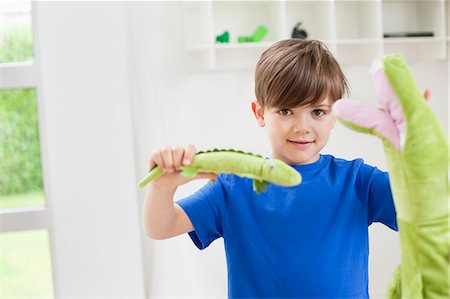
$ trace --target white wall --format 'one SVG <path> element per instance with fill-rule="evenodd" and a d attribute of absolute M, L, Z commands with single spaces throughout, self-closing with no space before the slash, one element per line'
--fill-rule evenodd
<path fill-rule="evenodd" d="M 36 30 L 37 56 L 40 62 L 40 86 L 38 93 L 46 195 L 49 203 L 53 226 L 51 232 L 56 293 L 57 298 L 119 298 L 144 297 L 144 288 L 139 208 L 137 201 L 133 136 L 124 12 L 122 3 L 52 2 L 40 2 L 35 5 L 37 11 Z"/>
<path fill-rule="evenodd" d="M 124 273 L 117 273 L 119 268 L 131 274 L 128 280 L 136 280 L 136 294 L 140 294 L 142 283 L 138 275 L 140 264 L 144 267 L 145 285 L 148 298 L 165 297 L 226 297 L 226 268 L 222 241 L 216 241 L 206 251 L 198 252 L 187 235 L 164 241 L 152 241 L 143 237 L 136 211 L 142 205 L 143 191 L 135 193 L 134 184 L 136 177 L 146 174 L 148 156 L 152 149 L 167 144 L 195 144 L 200 150 L 213 147 L 238 148 L 264 154 L 270 154 L 264 131 L 257 126 L 250 109 L 250 101 L 254 98 L 253 85 L 253 70 L 213 72 L 190 72 L 185 70 L 182 5 L 178 2 L 139 2 L 120 4 L 79 2 L 70 4 L 40 4 L 40 15 L 43 79 L 43 103 L 46 114 L 46 127 L 55 228 L 57 267 L 62 267 L 59 276 L 62 293 L 73 296 L 81 294 L 99 294 L 101 286 L 88 282 L 102 272 L 99 268 L 106 268 L 110 271 L 104 281 L 112 281 Z M 371 292 L 374 297 L 382 297 L 393 272 L 400 260 L 397 234 L 375 224 L 371 229 L 371 253 L 370 260 Z M 362 157 L 369 163 L 386 169 L 382 147 L 378 139 L 352 132 L 338 125 L 325 151 L 344 158 Z M 448 76 L 448 64 L 441 62 L 414 64 L 412 68 L 420 86 L 432 88 L 431 104 L 443 123 L 447 124 Z M 352 96 L 375 106 L 375 94 L 367 65 L 344 68 L 352 87 Z M 179 189 L 177 199 L 197 189 L 204 182 L 194 182 Z M 93 271 L 83 278 L 84 290 L 76 290 L 76 281 L 83 272 L 81 268 L 89 268 Z M 89 247 L 78 253 L 72 247 L 78 241 L 88 241 Z M 106 265 L 115 257 L 122 254 L 128 258 L 118 260 L 118 268 Z M 140 256 L 138 233 L 142 238 L 143 260 Z M 109 294 L 125 294 L 113 285 Z"/>

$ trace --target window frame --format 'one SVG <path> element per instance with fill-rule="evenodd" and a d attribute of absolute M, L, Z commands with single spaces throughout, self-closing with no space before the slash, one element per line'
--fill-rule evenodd
<path fill-rule="evenodd" d="M 48 184 L 47 173 L 47 164 L 45 144 L 45 137 L 42 119 L 43 119 L 41 96 L 40 65 L 37 36 L 37 23 L 36 2 L 31 1 L 31 21 L 33 56 L 32 61 L 0 63 L 0 90 L 32 88 L 35 89 L 36 102 L 38 118 L 38 130 L 43 187 L 43 191 L 45 198 L 45 206 L 34 206 L 0 209 L 0 233 L 46 229 L 49 236 L 49 247 L 51 260 L 53 289 L 53 294 L 54 298 L 58 298 L 56 274 L 55 259 L 55 245 L 53 239 L 53 227 L 51 219 L 51 201 L 48 195 L 47 188 Z"/>

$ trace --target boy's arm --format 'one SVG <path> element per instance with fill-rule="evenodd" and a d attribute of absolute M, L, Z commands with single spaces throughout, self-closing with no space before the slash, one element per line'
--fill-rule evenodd
<path fill-rule="evenodd" d="M 193 226 L 189 218 L 182 208 L 177 204 L 173 202 L 173 197 L 176 189 L 163 188 L 150 184 L 146 194 L 146 196 L 143 207 L 143 221 L 144 231 L 149 238 L 161 240 L 161 239 L 165 239 L 185 233 L 190 232 L 194 230 Z"/>
<path fill-rule="evenodd" d="M 192 145 L 185 149 L 180 147 L 168 147 L 154 151 L 150 159 L 150 169 L 155 165 L 161 166 L 165 174 L 150 183 L 144 201 L 142 215 L 143 228 L 146 235 L 153 239 L 165 239 L 189 232 L 194 230 L 192 223 L 187 215 L 179 205 L 173 202 L 173 198 L 176 190 L 179 186 L 188 182 L 194 179 L 215 179 L 217 175 L 213 174 L 201 173 L 194 178 L 187 178 L 180 175 L 180 165 L 189 165 L 195 156 L 196 150 Z"/>

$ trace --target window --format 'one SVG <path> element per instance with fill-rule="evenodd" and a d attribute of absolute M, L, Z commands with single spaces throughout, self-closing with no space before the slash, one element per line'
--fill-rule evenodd
<path fill-rule="evenodd" d="M 3 209 L 36 206 L 41 206 L 45 205 L 43 190 L 37 113 L 36 96 L 35 90 L 31 88 L 24 89 L 4 89 L 0 90 L 0 157 L 1 161 L 0 192 L 0 207 Z"/>
<path fill-rule="evenodd" d="M 36 58 L 33 45 L 32 1 L 1 1 L 0 6 L 1 18 L 0 93 L 0 253 L 0 298 L 54 297 L 52 271 L 50 223 L 44 189 L 39 128 L 39 114 Z"/>
<path fill-rule="evenodd" d="M 49 244 L 49 238 L 47 230 L 29 230 L 25 231 L 1 233 L 1 238 L 0 273 L 2 277 L 0 288 L 0 298 L 31 298 L 35 297 L 44 298 L 53 297 L 51 262 Z"/>
<path fill-rule="evenodd" d="M 30 61 L 33 56 L 32 37 L 31 10 L 31 2 L 27 1 L 9 1 L 1 3 L 2 31 L 2 36 L 1 47 L 2 53 L 0 59 L 0 63 Z"/>

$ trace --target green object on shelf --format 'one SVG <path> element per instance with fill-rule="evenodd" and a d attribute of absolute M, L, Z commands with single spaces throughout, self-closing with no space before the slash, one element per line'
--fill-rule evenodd
<path fill-rule="evenodd" d="M 229 43 L 229 32 L 227 31 L 226 30 L 223 34 L 219 35 L 216 36 L 216 42 L 219 43 Z"/>
<path fill-rule="evenodd" d="M 268 29 L 264 26 L 259 26 L 254 33 L 252 37 L 254 42 L 258 42 L 261 41 L 268 32 Z"/>
<path fill-rule="evenodd" d="M 238 37 L 238 41 L 239 43 L 250 42 L 261 42 L 268 32 L 268 30 L 266 26 L 260 25 L 255 31 L 252 36 L 240 36 Z"/>
<path fill-rule="evenodd" d="M 240 43 L 249 42 L 253 42 L 253 41 L 252 37 L 244 36 L 239 36 L 238 38 L 238 42 Z"/>

